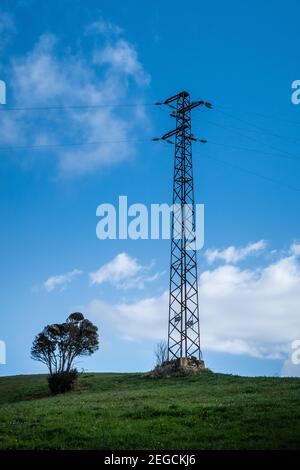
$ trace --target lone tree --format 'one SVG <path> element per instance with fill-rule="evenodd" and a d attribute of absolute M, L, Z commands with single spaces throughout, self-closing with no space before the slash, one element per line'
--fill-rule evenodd
<path fill-rule="evenodd" d="M 81 356 L 88 356 L 94 353 L 99 347 L 98 328 L 91 322 L 84 318 L 83 314 L 79 312 L 75 312 L 70 315 L 64 323 L 58 324 L 47 325 L 42 332 L 36 336 L 31 349 L 31 355 L 32 359 L 43 363 L 48 367 L 50 375 L 48 379 L 50 390 L 54 393 L 62 393 L 71 389 L 78 375 L 77 371 L 74 367 L 74 363 L 75 359 Z"/>

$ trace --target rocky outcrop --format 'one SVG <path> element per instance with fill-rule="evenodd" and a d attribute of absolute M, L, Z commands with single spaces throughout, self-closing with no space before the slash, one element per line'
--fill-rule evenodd
<path fill-rule="evenodd" d="M 154 378 L 164 377 L 179 376 L 192 375 L 201 373 L 207 370 L 205 364 L 203 360 L 199 360 L 194 357 L 183 357 L 175 360 L 167 361 L 163 362 L 161 365 L 157 365 L 154 370 L 148 373 L 147 375 Z"/>

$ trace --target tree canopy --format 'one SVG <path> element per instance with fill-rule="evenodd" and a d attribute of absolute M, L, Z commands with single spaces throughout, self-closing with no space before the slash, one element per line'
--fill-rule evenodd
<path fill-rule="evenodd" d="M 31 356 L 34 360 L 42 362 L 48 367 L 50 374 L 58 374 L 71 371 L 73 367 L 75 359 L 81 356 L 88 356 L 94 353 L 99 347 L 98 328 L 92 322 L 85 318 L 83 314 L 79 312 L 75 312 L 70 315 L 64 323 L 47 325 L 35 338 L 31 350 Z"/>

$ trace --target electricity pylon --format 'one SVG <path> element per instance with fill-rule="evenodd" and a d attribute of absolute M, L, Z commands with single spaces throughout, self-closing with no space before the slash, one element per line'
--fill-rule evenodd
<path fill-rule="evenodd" d="M 169 98 L 158 105 L 169 105 L 172 109 L 171 116 L 176 119 L 176 128 L 165 134 L 159 139 L 153 140 L 163 140 L 169 143 L 173 143 L 170 139 L 175 136 L 175 153 L 173 187 L 173 198 L 171 254 L 168 334 L 168 359 L 173 360 L 183 358 L 191 358 L 202 359 L 200 344 L 200 331 L 198 293 L 197 260 L 196 251 L 195 216 L 192 152 L 192 141 L 206 142 L 205 140 L 197 139 L 191 132 L 191 110 L 199 106 L 212 107 L 210 103 L 199 101 L 191 102 L 189 92 L 183 91 Z"/>

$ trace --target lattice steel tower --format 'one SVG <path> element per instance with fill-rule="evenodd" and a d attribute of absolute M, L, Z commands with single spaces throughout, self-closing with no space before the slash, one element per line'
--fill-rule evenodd
<path fill-rule="evenodd" d="M 197 263 L 196 249 L 194 192 L 192 154 L 192 141 L 199 141 L 205 143 L 206 141 L 195 138 L 191 130 L 191 109 L 201 105 L 211 108 L 211 104 L 203 101 L 191 102 L 189 93 L 184 91 L 158 104 L 169 105 L 173 110 L 171 114 L 176 120 L 176 128 L 161 137 L 161 139 L 171 143 L 170 138 L 175 137 L 175 152 L 173 190 L 173 202 L 171 254 L 169 310 L 168 339 L 168 360 L 194 357 L 201 360 L 199 313 L 198 294 Z"/>

